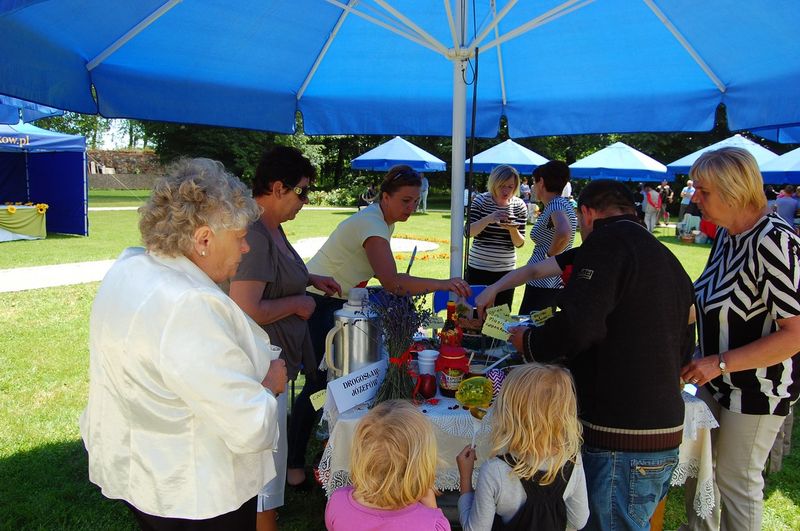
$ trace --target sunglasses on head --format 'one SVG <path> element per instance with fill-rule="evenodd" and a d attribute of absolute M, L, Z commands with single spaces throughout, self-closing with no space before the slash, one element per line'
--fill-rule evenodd
<path fill-rule="evenodd" d="M 397 173 L 393 176 L 391 180 L 394 181 L 401 177 L 406 178 L 420 178 L 418 172 L 411 169 L 406 169 Z"/>

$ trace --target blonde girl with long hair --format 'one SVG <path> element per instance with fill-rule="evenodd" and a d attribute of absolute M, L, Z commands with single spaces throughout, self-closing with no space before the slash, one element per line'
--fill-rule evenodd
<path fill-rule="evenodd" d="M 325 521 L 328 531 L 363 531 L 376 529 L 401 531 L 420 530 L 450 531 L 450 524 L 436 504 L 434 482 L 437 457 L 436 440 L 430 421 L 410 402 L 403 400 L 390 400 L 375 406 L 357 425 L 351 450 L 351 478 L 353 485 L 337 489 L 332 495 L 326 507 Z"/>
<path fill-rule="evenodd" d="M 460 480 L 459 516 L 464 531 L 514 528 L 559 529 L 579 529 L 585 525 L 589 514 L 585 478 L 580 456 L 581 426 L 577 417 L 577 403 L 573 380 L 569 372 L 562 367 L 532 363 L 511 370 L 495 403 L 492 414 L 492 457 L 481 465 L 475 492 L 472 487 L 472 475 L 476 456 L 474 447 L 468 446 L 457 456 Z"/>

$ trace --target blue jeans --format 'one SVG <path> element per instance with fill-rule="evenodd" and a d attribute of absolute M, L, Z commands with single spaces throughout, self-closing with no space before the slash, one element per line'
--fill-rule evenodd
<path fill-rule="evenodd" d="M 588 522 L 583 530 L 631 530 L 650 529 L 649 521 L 661 499 L 667 494 L 670 484 L 670 477 L 678 461 L 678 449 L 656 452 L 633 452 L 611 451 L 594 448 L 584 445 L 582 449 L 583 464 L 586 477 L 590 514 Z"/>

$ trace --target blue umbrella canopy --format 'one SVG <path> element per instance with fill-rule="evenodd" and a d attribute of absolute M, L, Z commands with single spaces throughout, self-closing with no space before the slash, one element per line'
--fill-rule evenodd
<path fill-rule="evenodd" d="M 473 156 L 473 170 L 477 172 L 488 173 L 495 167 L 502 164 L 506 164 L 515 168 L 521 173 L 531 173 L 534 169 L 540 165 L 545 164 L 548 160 L 537 153 L 517 143 L 509 139 L 484 151 Z M 469 160 L 466 159 L 465 164 L 468 168 Z"/>
<path fill-rule="evenodd" d="M 785 154 L 772 159 L 760 165 L 761 172 L 765 183 L 770 184 L 781 184 L 785 183 L 796 184 L 800 184 L 800 147 Z"/>
<path fill-rule="evenodd" d="M 405 164 L 417 171 L 446 171 L 446 163 L 440 159 L 398 136 L 353 159 L 350 166 L 355 169 L 378 171 L 386 171 L 395 165 Z"/>
<path fill-rule="evenodd" d="M 524 0 L 427 1 L 421 0 L 191 0 L 58 0 L 0 0 L 0 92 L 62 109 L 117 118 L 134 118 L 229 126 L 283 132 L 294 132 L 298 112 L 307 134 L 403 134 L 452 136 L 451 273 L 459 275 L 463 232 L 463 183 L 466 136 L 470 134 L 466 88 L 477 80 L 476 136 L 494 137 L 504 116 L 510 137 L 583 133 L 711 130 L 717 107 L 724 103 L 730 128 L 736 130 L 783 123 L 800 123 L 800 40 L 796 36 L 800 13 L 795 0 L 705 0 L 701 2 L 685 0 Z"/>
<path fill-rule="evenodd" d="M 755 128 L 750 131 L 761 137 L 779 143 L 800 144 L 800 125 L 796 124 L 767 128 Z"/>
<path fill-rule="evenodd" d="M 677 160 L 667 165 L 667 169 L 670 174 L 688 174 L 693 163 L 705 152 L 718 149 L 725 147 L 736 147 L 744 149 L 751 153 L 755 158 L 759 165 L 767 162 L 777 157 L 778 155 L 754 142 L 738 134 L 731 137 L 696 151 Z"/>
<path fill-rule="evenodd" d="M 0 95 L 0 124 L 15 125 L 21 121 L 25 123 L 31 122 L 41 118 L 63 115 L 63 111 L 16 98 Z"/>
<path fill-rule="evenodd" d="M 617 142 L 569 165 L 572 177 L 598 179 L 611 179 L 623 181 L 661 181 L 666 175 L 666 167 L 658 161 L 639 151 L 621 142 Z"/>

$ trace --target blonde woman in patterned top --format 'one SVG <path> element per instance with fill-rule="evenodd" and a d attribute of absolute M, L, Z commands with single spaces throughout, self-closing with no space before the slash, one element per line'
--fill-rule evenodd
<path fill-rule="evenodd" d="M 694 511 L 687 511 L 692 529 L 741 529 L 755 530 L 761 528 L 764 482 L 761 474 L 779 428 L 800 394 L 800 239 L 786 222 L 768 209 L 761 176 L 756 161 L 747 151 L 737 148 L 725 148 L 703 154 L 689 170 L 696 190 L 692 198 L 706 219 L 720 226 L 706 268 L 694 284 L 701 356 L 683 368 L 682 379 L 702 387 L 701 393 L 717 415 L 720 426 L 714 438 L 715 480 L 723 505 L 716 500 L 715 513 L 705 521 L 693 523 Z"/>

